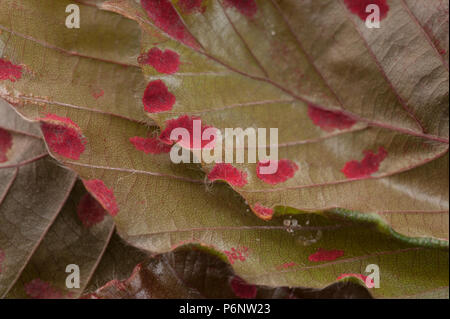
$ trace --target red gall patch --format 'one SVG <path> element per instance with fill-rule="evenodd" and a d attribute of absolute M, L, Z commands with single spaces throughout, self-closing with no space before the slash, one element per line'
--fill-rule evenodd
<path fill-rule="evenodd" d="M 12 138 L 11 134 L 7 130 L 0 128 L 0 163 L 4 163 L 4 162 L 8 161 L 7 152 L 11 149 L 12 145 Z"/>
<path fill-rule="evenodd" d="M 236 296 L 237 296 L 244 299 L 254 299 L 256 296 L 257 292 L 257 288 L 255 285 L 249 284 L 246 282 L 241 278 L 237 276 L 233 276 L 230 282 L 230 285 L 232 289 Z"/>
<path fill-rule="evenodd" d="M 54 114 L 49 114 L 44 118 L 39 118 L 44 137 L 51 151 L 56 153 L 64 157 L 76 160 L 80 159 L 80 156 L 85 150 L 86 141 L 78 125 L 68 118 L 60 117 Z"/>
<path fill-rule="evenodd" d="M 256 4 L 255 0 L 225 0 L 224 3 L 226 7 L 232 7 L 236 9 L 242 14 L 246 16 L 248 18 L 253 18 L 256 14 L 258 10 L 257 4 Z"/>
<path fill-rule="evenodd" d="M 274 213 L 274 211 L 272 208 L 266 207 L 258 203 L 255 203 L 254 207 L 253 205 L 253 209 L 257 216 L 264 220 L 270 220 L 272 217 Z"/>
<path fill-rule="evenodd" d="M 380 163 L 387 157 L 388 153 L 383 147 L 379 147 L 378 153 L 377 154 L 369 150 L 363 152 L 365 156 L 360 162 L 355 160 L 347 162 L 344 167 L 341 171 L 345 174 L 347 178 L 361 178 L 368 177 L 379 170 Z"/>
<path fill-rule="evenodd" d="M 94 98 L 97 99 L 102 98 L 100 97 L 104 96 L 104 91 L 101 89 L 95 89 L 97 90 L 93 90 L 92 93 L 91 93 Z"/>
<path fill-rule="evenodd" d="M 266 183 L 274 185 L 284 182 L 294 176 L 296 171 L 299 169 L 297 165 L 290 160 L 286 159 L 282 159 L 277 162 L 277 171 L 272 174 L 264 174 L 260 171 L 262 167 L 268 167 L 274 162 L 269 160 L 265 161 L 259 161 L 257 164 L 256 170 L 258 178 Z"/>
<path fill-rule="evenodd" d="M 79 218 L 82 222 L 85 227 L 90 227 L 102 221 L 107 212 L 99 202 L 88 193 L 81 198 L 81 199 L 78 205 L 77 210 L 77 214 Z"/>
<path fill-rule="evenodd" d="M 59 299 L 63 298 L 63 294 L 52 286 L 51 284 L 40 279 L 35 279 L 30 282 L 24 285 L 25 291 L 28 296 L 34 299 Z"/>
<path fill-rule="evenodd" d="M 0 250 L 0 274 L 2 271 L 2 264 L 5 259 L 5 254 L 3 250 L 1 248 Z"/>
<path fill-rule="evenodd" d="M 228 257 L 228 261 L 233 265 L 237 260 L 244 262 L 248 256 L 249 254 L 248 247 L 244 247 L 246 246 L 238 248 L 237 249 L 233 247 L 230 252 L 226 250 L 224 251 L 225 255 Z"/>
<path fill-rule="evenodd" d="M 386 17 L 389 10 L 389 5 L 387 4 L 387 0 L 343 0 L 348 9 L 354 14 L 358 15 L 362 21 L 366 21 L 367 17 L 371 14 L 371 11 L 367 12 L 366 11 L 367 6 L 373 4 L 378 6 L 380 10 L 380 21 Z"/>
<path fill-rule="evenodd" d="M 214 148 L 214 143 L 216 134 L 207 138 L 203 139 L 203 134 L 207 129 L 211 129 L 216 130 L 214 127 L 202 124 L 202 121 L 199 117 L 184 115 L 175 119 L 167 120 L 165 129 L 161 133 L 159 137 L 161 141 L 167 144 L 179 143 L 182 146 L 189 149 L 197 149 L 197 147 L 210 149 Z M 179 128 L 185 129 L 189 134 L 189 141 L 186 141 L 179 137 L 175 140 L 170 138 L 172 131 Z"/>
<path fill-rule="evenodd" d="M 340 112 L 323 110 L 319 108 L 309 104 L 308 109 L 308 115 L 314 124 L 324 130 L 328 132 L 332 132 L 336 129 L 342 130 L 343 129 L 348 129 L 352 127 L 356 122 L 356 121 L 341 113 Z"/>
<path fill-rule="evenodd" d="M 239 170 L 230 164 L 228 163 L 217 163 L 213 168 L 208 175 L 208 179 L 211 181 L 220 180 L 224 180 L 234 186 L 241 187 L 245 186 L 247 183 L 247 174 Z"/>
<path fill-rule="evenodd" d="M 341 274 L 337 279 L 338 280 L 340 280 L 347 277 L 354 277 L 359 279 L 363 281 L 365 284 L 367 288 L 373 288 L 375 285 L 372 278 L 369 282 L 367 282 L 368 276 L 362 275 L 363 274 L 349 273 L 343 273 L 345 274 Z"/>
<path fill-rule="evenodd" d="M 181 10 L 184 14 L 191 14 L 195 12 L 205 13 L 206 7 L 202 5 L 203 0 L 179 0 L 178 4 Z"/>
<path fill-rule="evenodd" d="M 141 64 L 151 65 L 154 69 L 160 73 L 168 74 L 172 74 L 178 71 L 179 65 L 179 55 L 175 52 L 171 50 L 167 49 L 163 51 L 156 47 L 150 49 L 146 54 L 142 54 L 138 59 L 138 62 Z"/>
<path fill-rule="evenodd" d="M 189 32 L 185 26 L 183 22 L 169 0 L 141 0 L 141 5 L 147 13 L 150 19 L 153 20 L 154 24 L 165 32 L 172 37 L 191 47 L 196 48 L 200 48 L 197 42 Z"/>
<path fill-rule="evenodd" d="M 277 270 L 283 270 L 291 268 L 296 266 L 298 265 L 294 262 L 288 262 L 286 263 L 285 263 L 276 267 Z"/>
<path fill-rule="evenodd" d="M 340 250 L 327 250 L 320 248 L 319 249 L 316 253 L 312 254 L 308 257 L 309 261 L 315 262 L 328 261 L 332 261 L 343 256 L 344 255 L 344 251 Z"/>
<path fill-rule="evenodd" d="M 137 137 L 134 137 L 130 138 L 130 142 L 134 145 L 136 149 L 145 153 L 146 154 L 156 154 L 169 153 L 171 149 L 172 146 L 161 142 L 162 141 L 158 138 L 154 138 L 152 137 L 148 138 L 144 138 L 136 136 Z"/>
<path fill-rule="evenodd" d="M 96 179 L 92 180 L 82 180 L 86 188 L 97 201 L 108 211 L 111 216 L 116 216 L 119 210 L 117 204 L 116 199 L 112 190 L 107 188 L 103 181 Z"/>
<path fill-rule="evenodd" d="M 144 110 L 150 113 L 155 113 L 167 111 L 171 110 L 176 101 L 176 99 L 174 95 L 168 91 L 168 89 L 162 80 L 156 80 L 150 82 L 147 86 L 144 92 L 143 100 Z"/>
<path fill-rule="evenodd" d="M 3 59 L 0 59 L 0 80 L 9 80 L 12 82 L 14 82 L 22 77 L 22 67 L 17 65 L 12 64 L 11 62 Z"/>

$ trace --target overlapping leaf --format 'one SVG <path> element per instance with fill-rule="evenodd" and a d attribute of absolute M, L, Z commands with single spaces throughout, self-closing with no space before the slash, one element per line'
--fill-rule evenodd
<path fill-rule="evenodd" d="M 119 233 L 128 243 L 152 252 L 165 252 L 190 243 L 199 243 L 227 256 L 237 274 L 250 283 L 272 286 L 304 286 L 321 288 L 348 274 L 355 276 L 364 275 L 367 264 L 378 264 L 382 275 L 381 288 L 373 288 L 372 295 L 388 297 L 421 294 L 433 289 L 448 290 L 448 254 L 446 241 L 406 238 L 394 232 L 379 217 L 340 210 L 326 213 L 298 215 L 300 211 L 286 207 L 317 209 L 328 199 L 332 206 L 337 206 L 329 196 L 336 195 L 354 208 L 351 203 L 363 204 L 363 200 L 354 194 L 354 189 L 364 189 L 366 195 L 377 190 L 381 196 L 373 199 L 374 206 L 394 204 L 390 192 L 397 185 L 398 194 L 411 192 L 410 188 L 404 189 L 401 180 L 409 187 L 411 181 L 405 174 L 413 174 L 422 169 L 429 170 L 421 163 L 438 156 L 444 162 L 434 161 L 429 164 L 437 170 L 434 176 L 441 177 L 442 167 L 448 167 L 445 138 L 432 120 L 428 124 L 431 131 L 425 135 L 416 130 L 415 121 L 401 109 L 393 108 L 380 114 L 361 107 L 361 112 L 375 114 L 370 123 L 356 124 L 357 133 L 340 132 L 335 137 L 308 122 L 306 105 L 280 87 L 236 72 L 168 38 L 150 25 L 143 10 L 136 17 L 115 2 L 103 7 L 138 19 L 145 26 L 143 43 L 149 43 L 148 32 L 153 31 L 159 45 L 163 43 L 178 51 L 188 74 L 171 76 L 174 92 L 178 101 L 197 95 L 202 105 L 192 104 L 196 111 L 210 107 L 213 100 L 225 106 L 240 96 L 238 88 L 244 88 L 250 103 L 262 95 L 264 100 L 289 97 L 286 109 L 299 110 L 298 118 L 311 128 L 308 139 L 323 141 L 295 145 L 291 153 L 300 156 L 296 147 L 305 147 L 320 168 L 322 158 L 328 157 L 337 173 L 322 168 L 324 174 L 313 178 L 325 181 L 340 174 L 337 166 L 362 154 L 363 148 L 382 142 L 390 155 L 389 165 L 381 166 L 379 178 L 392 173 L 392 177 L 341 183 L 347 190 L 338 188 L 340 184 L 315 188 L 320 191 L 303 198 L 286 189 L 282 192 L 260 192 L 269 205 L 280 205 L 280 214 L 267 223 L 255 216 L 239 196 L 225 185 L 215 184 L 211 189 L 204 185 L 204 173 L 197 166 L 172 164 L 167 154 L 146 154 L 136 149 L 129 138 L 150 136 L 156 133 L 144 123 L 146 117 L 141 101 L 147 81 L 134 64 L 139 54 L 137 36 L 130 42 L 137 29 L 131 22 L 89 6 L 82 6 L 84 37 L 78 37 L 76 30 L 66 30 L 62 19 L 54 15 L 55 9 L 62 11 L 69 2 L 62 1 L 57 3 L 43 1 L 24 1 L 25 11 L 13 10 L 14 4 L 1 9 L 0 22 L 3 32 L 0 39 L 4 43 L 2 57 L 22 67 L 22 77 L 15 82 L 5 81 L 1 83 L 1 96 L 15 104 L 17 110 L 29 118 L 41 120 L 43 124 L 55 125 L 55 121 L 46 117 L 50 113 L 59 116 L 56 124 L 75 131 L 83 142 L 83 150 L 77 160 L 61 156 L 47 140 L 52 155 L 77 172 L 84 181 L 101 181 L 107 190 L 103 195 L 113 193 L 118 212 L 115 220 Z M 405 234 L 445 237 L 449 230 L 430 219 L 431 227 L 424 227 L 413 217 L 412 224 L 393 221 L 393 225 Z M 443 209 L 447 203 L 441 182 L 424 187 L 424 205 L 420 210 Z M 319 80 L 306 85 L 312 92 L 300 90 L 298 96 L 307 96 L 315 103 L 333 107 L 334 100 L 321 93 L 324 88 Z M 239 55 L 242 49 L 221 53 L 229 59 L 238 54 L 236 69 L 248 67 L 254 76 L 260 77 L 258 66 Z M 245 127 L 245 116 L 233 108 L 237 113 L 232 117 L 221 116 L 228 127 Z M 401 132 L 378 127 L 362 130 L 365 126 L 377 124 L 384 117 L 393 125 L 399 125 Z M 212 84 L 178 85 L 180 76 L 187 81 L 218 76 Z M 94 83 L 111 90 L 95 100 L 88 88 Z M 278 110 L 260 127 L 268 127 L 272 119 L 294 118 L 291 114 Z M 112 48 L 108 38 L 95 36 L 98 30 L 118 35 Z M 415 150 L 413 158 L 397 156 L 400 151 L 394 145 Z M 416 140 L 433 140 L 424 144 L 428 152 L 417 151 Z M 26 14 L 32 11 L 46 16 L 47 20 L 32 19 Z M 288 199 L 305 200 L 312 207 L 299 207 Z M 445 97 L 436 93 L 434 107 L 441 108 Z M 279 139 L 284 142 L 295 142 L 295 135 L 291 133 Z M 223 96 L 207 91 L 222 86 Z M 404 209 L 411 202 L 406 196 L 400 209 Z M 211 119 L 202 116 L 209 125 L 220 126 Z M 270 198 L 269 193 L 280 195 L 278 202 Z M 301 175 L 290 181 L 295 185 L 301 181 Z M 111 29 L 112 21 L 125 26 Z M 293 124 L 279 127 L 292 132 Z M 405 162 L 418 169 L 405 170 Z M 124 44 L 127 55 L 118 53 L 115 49 L 122 50 Z M 221 48 L 219 38 L 215 37 L 217 45 L 215 51 Z M 411 183 L 420 189 L 421 180 Z M 79 40 L 76 52 L 72 44 Z M 338 152 L 338 140 L 344 151 Z M 346 114 L 357 113 L 352 107 Z M 314 148 L 324 153 L 314 155 Z M 181 108 L 180 115 L 190 112 Z M 176 85 L 184 94 L 175 92 Z M 322 202 L 314 202 L 320 194 Z M 249 120 L 257 113 L 248 113 Z M 393 174 L 403 168 L 405 173 Z M 253 199 L 244 195 L 251 205 Z M 218 112 L 208 112 L 212 118 Z M 217 26 L 224 21 L 218 17 Z M 153 117 L 161 125 L 161 118 Z M 350 97 L 355 109 L 357 103 Z M 350 159 L 341 158 L 346 153 Z"/>

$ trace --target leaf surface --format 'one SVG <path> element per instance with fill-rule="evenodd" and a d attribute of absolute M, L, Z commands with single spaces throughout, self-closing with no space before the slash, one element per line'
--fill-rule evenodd
<path fill-rule="evenodd" d="M 392 108 L 389 125 L 399 125 L 401 132 L 376 126 L 364 129 L 369 123 L 358 124 L 341 134 L 324 132 L 307 119 L 309 109 L 303 102 L 272 83 L 255 79 L 262 72 L 249 54 L 232 61 L 236 68 L 248 68 L 253 78 L 235 71 L 190 48 L 197 45 L 186 33 L 182 44 L 169 38 L 145 21 L 140 21 L 144 27 L 143 44 L 155 39 L 180 53 L 182 63 L 180 69 L 186 82 L 225 73 L 210 85 L 193 82 L 185 92 L 186 106 L 197 89 L 203 92 L 202 104 L 191 107 L 211 107 L 213 100 L 225 107 L 235 98 L 242 102 L 239 92 L 247 92 L 248 103 L 263 94 L 265 99 L 288 97 L 293 109 L 311 130 L 309 139 L 323 142 L 301 143 L 285 152 L 307 157 L 295 147 L 305 147 L 317 163 L 310 173 L 310 179 L 306 179 L 299 161 L 300 175 L 289 181 L 295 188 L 312 180 L 316 182 L 344 179 L 339 170 L 349 160 L 360 159 L 366 146 L 376 151 L 381 141 L 388 154 L 399 152 L 398 146 L 416 150 L 413 157 L 386 157 L 390 165 L 380 166 L 379 177 L 341 183 L 349 189 L 342 191 L 332 183 L 304 199 L 287 190 L 260 193 L 259 201 L 280 210 L 270 221 L 264 221 L 250 212 L 256 197 L 245 197 L 251 208 L 226 185 L 218 183 L 211 188 L 204 184 L 204 172 L 196 165 L 174 165 L 167 154 L 147 154 L 137 149 L 130 139 L 156 136 L 158 132 L 149 127 L 141 100 L 148 81 L 161 78 L 160 74 L 146 80 L 139 70 L 132 71 L 134 83 L 120 85 L 120 96 L 108 103 L 98 102 L 100 109 L 94 109 L 95 102 L 90 103 L 85 90 L 78 96 L 65 94 L 92 80 L 91 67 L 97 67 L 104 80 L 113 82 L 130 78 L 130 68 L 88 58 L 107 46 L 101 43 L 109 40 L 84 38 L 86 42 L 77 46 L 87 49 L 83 54 L 73 55 L 43 44 L 46 33 L 36 34 L 38 41 L 16 35 L 16 30 L 34 32 L 19 23 L 25 19 L 15 19 L 19 26 L 8 25 L 9 17 L 20 12 L 10 12 L 8 6 L 0 12 L 0 25 L 10 27 L 0 37 L 6 44 L 3 56 L 18 65 L 24 65 L 34 71 L 45 62 L 47 70 L 60 70 L 60 61 L 72 61 L 71 68 L 59 73 L 58 90 L 50 89 L 27 72 L 16 82 L 2 81 L 2 96 L 15 104 L 17 110 L 29 118 L 39 120 L 51 137 L 55 127 L 62 128 L 63 133 L 79 144 L 77 159 L 69 146 L 62 153 L 52 139 L 45 138 L 52 155 L 79 174 L 86 185 L 92 185 L 90 192 L 107 208 L 116 213 L 115 221 L 119 235 L 134 246 L 151 252 L 162 253 L 190 243 L 200 244 L 217 252 L 232 265 L 235 273 L 250 283 L 271 286 L 300 286 L 323 288 L 346 274 L 362 275 L 368 264 L 379 264 L 382 274 L 381 288 L 371 290 L 375 297 L 391 297 L 419 294 L 432 289 L 445 289 L 448 285 L 448 242 L 434 239 L 405 237 L 392 230 L 378 215 L 367 214 L 373 210 L 361 210 L 363 214 L 340 209 L 306 215 L 296 208 L 306 208 L 295 203 L 300 199 L 315 207 L 306 207 L 313 212 L 322 209 L 328 194 L 359 206 L 366 205 L 351 192 L 370 185 L 386 198 L 374 201 L 375 210 L 388 203 L 394 179 L 423 168 L 426 161 L 436 158 L 443 159 L 448 146 L 439 130 L 434 130 L 433 135 L 419 132 L 414 120 L 402 109 Z M 433 220 L 425 228 L 417 219 L 406 226 L 401 222 L 396 226 L 409 235 L 444 237 L 449 231 Z M 81 9 L 96 15 L 95 21 L 83 28 L 87 35 L 110 25 L 109 19 L 124 19 L 84 5 Z M 423 210 L 428 211 L 438 208 L 444 211 L 438 218 L 446 214 L 447 200 L 442 187 L 437 194 L 429 185 L 433 197 L 425 195 Z M 112 2 L 101 7 L 120 12 L 136 19 L 147 19 L 147 14 L 138 7 L 120 7 L 133 2 Z M 51 24 L 44 29 L 55 36 L 61 45 L 71 42 L 76 33 L 65 33 L 64 26 Z M 325 89 L 314 81 L 309 87 L 317 93 L 300 92 L 327 106 L 335 105 L 332 97 L 320 94 Z M 245 116 L 238 112 L 233 117 L 221 116 L 229 127 L 245 126 Z M 39 10 L 50 14 L 50 1 L 40 1 Z M 403 211 L 412 203 L 405 198 L 398 207 L 386 209 Z M 414 148 L 421 139 L 427 140 L 427 153 Z M 223 96 L 212 90 L 209 101 L 206 95 L 208 90 L 222 87 L 228 91 Z M 242 46 L 232 52 L 222 53 L 229 58 L 244 51 Z M 278 119 L 293 119 L 290 113 L 276 112 Z M 334 167 L 320 167 L 327 155 Z M 437 95 L 435 108 L 442 107 L 442 95 Z M 430 165 L 440 171 L 443 165 L 431 160 Z M 110 67 L 119 68 L 113 78 L 107 71 Z M 291 138 L 294 125 L 280 126 L 285 128 Z M 248 166 L 249 177 L 255 179 L 254 167 Z M 343 160 L 343 152 L 333 152 L 341 147 L 349 152 Z M 27 55 L 24 47 L 33 44 L 35 48 Z M 36 2 L 28 1 L 26 7 L 37 8 Z M 36 99 L 43 89 L 48 98 Z M 35 72 L 44 78 L 53 72 Z M 252 191 L 257 183 L 252 182 L 245 190 Z M 34 56 L 45 56 L 44 62 L 35 60 Z M 179 102 L 183 97 L 171 88 Z M 276 202 L 268 193 L 279 194 Z M 265 124 L 257 127 L 270 127 L 270 117 Z M 172 76 L 174 86 L 180 74 Z M 206 124 L 219 126 L 211 120 L 207 119 Z M 157 123 L 161 125 L 161 118 L 153 117 Z M 264 189 L 272 190 L 277 188 L 265 185 Z M 155 38 L 145 38 L 150 31 Z M 115 53 L 109 53 L 111 57 L 123 56 Z M 236 89 L 253 87 L 253 91 Z M 137 58 L 137 48 L 131 53 Z M 217 112 L 208 112 L 213 118 Z M 409 187 L 411 180 L 405 177 Z M 33 20 L 39 26 L 41 21 Z"/>

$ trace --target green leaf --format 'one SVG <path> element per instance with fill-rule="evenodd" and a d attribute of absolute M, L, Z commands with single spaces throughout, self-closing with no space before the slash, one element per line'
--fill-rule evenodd
<path fill-rule="evenodd" d="M 232 299 L 237 298 L 279 299 L 332 298 L 370 298 L 368 291 L 358 283 L 348 282 L 342 282 L 334 284 L 321 290 L 312 289 L 281 287 L 275 288 L 260 286 L 256 286 L 249 284 L 234 274 L 230 266 L 219 258 L 201 248 L 187 246 L 170 253 L 156 256 L 145 261 L 136 266 L 130 278 L 122 281 L 115 280 L 108 283 L 91 294 L 84 297 L 94 299 L 112 299 L 141 299 L 164 298 L 177 298 L 196 299 L 211 298 L 215 299 L 222 298 Z"/>

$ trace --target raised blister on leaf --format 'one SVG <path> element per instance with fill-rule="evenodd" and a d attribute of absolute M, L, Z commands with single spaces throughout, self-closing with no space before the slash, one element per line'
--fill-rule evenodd
<path fill-rule="evenodd" d="M 0 129 L 0 163 L 2 163 L 8 161 L 7 152 L 11 149 L 12 145 L 12 138 L 11 133 L 1 128 Z"/>
<path fill-rule="evenodd" d="M 266 207 L 262 205 L 259 203 L 255 203 L 253 207 L 253 209 L 257 216 L 265 220 L 270 220 L 272 217 L 274 213 L 274 211 L 272 208 Z"/>
<path fill-rule="evenodd" d="M 364 151 L 364 158 L 360 162 L 355 160 L 346 163 L 344 167 L 341 171 L 345 174 L 347 178 L 362 178 L 367 177 L 374 173 L 378 171 L 381 163 L 387 156 L 387 151 L 383 147 L 379 147 L 377 154 L 370 150 Z"/>
<path fill-rule="evenodd" d="M 243 279 L 238 276 L 233 276 L 231 279 L 230 284 L 233 291 L 236 295 L 237 296 L 244 299 L 252 299 L 256 297 L 257 291 L 257 287 L 244 281 Z"/>
<path fill-rule="evenodd" d="M 144 92 L 143 101 L 145 111 L 151 113 L 155 113 L 167 111 L 171 110 L 176 101 L 175 96 L 169 91 L 167 87 L 162 80 L 156 80 L 149 83 L 146 88 Z"/>
<path fill-rule="evenodd" d="M 135 136 L 137 137 L 134 137 L 130 138 L 130 142 L 134 145 L 136 149 L 143 152 L 147 154 L 156 154 L 169 153 L 171 149 L 172 146 L 162 142 L 159 138 L 155 137 L 150 137 L 146 138 Z"/>
<path fill-rule="evenodd" d="M 0 81 L 3 80 L 9 80 L 12 82 L 14 82 L 22 77 L 22 67 L 17 65 L 12 64 L 11 62 L 3 59 L 0 59 Z"/>
<path fill-rule="evenodd" d="M 167 49 L 163 51 L 157 47 L 153 47 L 146 53 L 141 55 L 138 59 L 139 63 L 144 64 L 151 65 L 154 69 L 160 73 L 168 74 L 172 74 L 178 71 L 179 65 L 179 55 L 175 52 L 171 50 Z"/>
<path fill-rule="evenodd" d="M 352 127 L 356 122 L 356 121 L 352 119 L 340 112 L 336 111 L 330 111 L 324 110 L 312 105 L 308 105 L 308 115 L 314 124 L 318 126 L 324 130 L 328 132 L 334 131 L 336 129 L 340 130 L 344 129 L 348 129 Z"/>
<path fill-rule="evenodd" d="M 308 257 L 309 261 L 317 262 L 326 261 L 332 261 L 341 257 L 345 254 L 343 250 L 328 250 L 320 248 L 319 247 L 318 251 L 312 254 Z"/>
<path fill-rule="evenodd" d="M 89 227 L 101 222 L 104 218 L 107 212 L 99 202 L 89 194 L 87 192 L 81 199 L 78 205 L 77 210 L 77 214 L 79 218 L 82 222 L 84 226 Z"/>
<path fill-rule="evenodd" d="M 97 201 L 113 216 L 117 215 L 119 210 L 117 204 L 115 196 L 112 189 L 107 188 L 103 181 L 96 179 L 92 180 L 82 180 L 86 188 Z"/>

